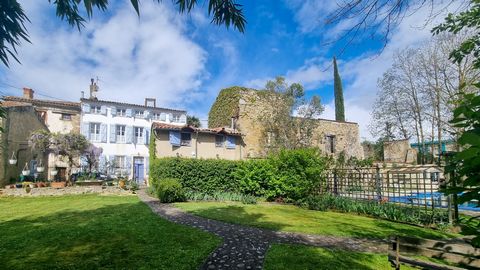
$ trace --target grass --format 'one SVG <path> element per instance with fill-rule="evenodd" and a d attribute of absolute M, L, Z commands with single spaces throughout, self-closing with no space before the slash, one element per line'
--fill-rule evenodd
<path fill-rule="evenodd" d="M 339 270 L 379 270 L 383 269 L 388 270 L 392 269 L 386 255 L 382 254 L 364 253 L 322 248 L 297 245 L 293 245 L 275 244 L 268 250 L 265 261 L 264 270 L 279 270 L 283 269 L 294 270 L 305 270 L 309 269 L 324 270 L 334 269 Z M 402 264 L 401 269 L 418 269 L 403 265 Z"/>
<path fill-rule="evenodd" d="M 118 196 L 79 195 L 75 196 L 24 198 L 0 198 L 0 269 L 96 269 L 100 268 L 119 269 L 197 269 L 208 255 L 220 242 L 219 238 L 199 230 L 174 224 L 157 216 L 135 196 Z"/>
<path fill-rule="evenodd" d="M 176 206 L 193 214 L 208 218 L 219 220 L 231 223 L 253 226 L 274 230 L 312 234 L 349 237 L 370 238 L 378 238 L 383 239 L 393 235 L 405 235 L 415 237 L 438 239 L 453 237 L 454 235 L 435 230 L 399 223 L 346 213 L 328 212 L 323 212 L 305 209 L 291 205 L 284 205 L 264 203 L 253 205 L 245 205 L 237 203 L 211 202 L 188 202 L 186 203 L 177 203 Z"/>

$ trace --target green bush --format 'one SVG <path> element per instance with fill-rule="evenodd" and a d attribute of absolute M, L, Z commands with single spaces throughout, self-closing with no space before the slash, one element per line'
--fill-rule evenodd
<path fill-rule="evenodd" d="M 349 198 L 331 195 L 332 194 L 326 194 L 319 196 L 309 196 L 297 202 L 300 206 L 313 210 L 325 211 L 332 210 L 341 212 L 354 213 L 400 222 L 422 225 L 429 225 L 435 222 L 436 223 L 446 222 L 448 219 L 446 211 L 439 209 L 426 211 L 422 209 L 414 207 L 408 207 L 391 203 L 381 203 L 372 200 L 368 201 L 354 200 Z"/>
<path fill-rule="evenodd" d="M 176 178 L 180 180 L 184 188 L 189 190 L 201 192 L 209 194 L 219 191 L 226 192 L 239 192 L 239 186 L 233 177 L 232 174 L 236 169 L 239 162 L 235 161 L 214 159 L 200 159 L 178 158 L 162 158 L 152 161 L 150 169 L 150 174 L 151 184 L 153 185 L 161 179 L 166 178 Z"/>
<path fill-rule="evenodd" d="M 160 200 L 160 202 L 164 203 L 168 203 L 185 201 L 186 199 L 185 192 L 179 180 L 174 178 L 164 178 L 166 179 L 161 179 L 155 187 L 157 195 Z"/>
<path fill-rule="evenodd" d="M 232 161 L 228 160 L 208 159 L 162 158 L 151 162 L 150 174 L 151 184 L 155 186 L 159 179 L 168 178 L 176 178 L 180 180 L 184 188 L 191 191 L 211 195 L 217 192 L 238 193 L 254 196 L 264 197 L 268 200 L 280 199 L 284 201 L 293 201 L 304 197 L 315 191 L 323 181 L 323 174 L 327 165 L 327 158 L 321 156 L 317 149 L 300 149 L 298 150 L 285 150 L 262 160 Z"/>
<path fill-rule="evenodd" d="M 221 192 L 215 192 L 211 194 L 209 194 L 193 191 L 186 191 L 186 199 L 190 201 L 237 201 L 241 202 L 245 204 L 256 204 L 257 200 L 257 198 L 253 196 L 239 193 Z"/>

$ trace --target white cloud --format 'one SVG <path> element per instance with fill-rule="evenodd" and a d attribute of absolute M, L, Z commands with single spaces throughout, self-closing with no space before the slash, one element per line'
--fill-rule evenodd
<path fill-rule="evenodd" d="M 186 22 L 166 4 L 146 2 L 142 3 L 140 19 L 136 14 L 128 1 L 110 11 L 110 17 L 96 15 L 95 19 L 87 23 L 81 34 L 74 28 L 65 27 L 66 23 L 49 16 L 40 16 L 52 10 L 52 5 L 45 2 L 35 1 L 35 5 L 28 0 L 24 6 L 32 22 L 28 27 L 32 44 L 23 43 L 19 52 L 22 65 L 14 64 L 10 70 L 4 69 L 4 76 L 9 83 L 20 86 L 29 86 L 45 94 L 68 100 L 78 100 L 81 91 L 87 91 L 90 77 L 98 76 L 100 80 L 99 98 L 141 103 L 145 97 L 156 97 L 159 105 L 172 107 L 181 106 L 199 91 L 199 87 L 208 75 L 205 71 L 207 53 L 186 35 Z M 200 16 L 195 15 L 195 21 L 201 20 Z M 56 24 L 52 24 L 51 20 L 55 20 Z"/>

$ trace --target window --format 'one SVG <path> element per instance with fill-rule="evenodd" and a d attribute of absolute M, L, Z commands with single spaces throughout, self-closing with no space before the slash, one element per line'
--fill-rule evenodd
<path fill-rule="evenodd" d="M 123 125 L 117 125 L 116 128 L 116 142 L 123 143 L 127 142 L 126 141 L 125 132 L 125 128 L 127 128 Z"/>
<path fill-rule="evenodd" d="M 333 135 L 327 135 L 326 138 L 326 152 L 329 153 L 335 153 L 335 136 Z"/>
<path fill-rule="evenodd" d="M 191 133 L 181 133 L 181 145 L 184 146 L 190 146 L 191 144 Z"/>
<path fill-rule="evenodd" d="M 96 114 L 101 114 L 101 106 L 91 106 L 91 113 Z"/>
<path fill-rule="evenodd" d="M 171 122 L 176 122 L 176 123 L 180 122 L 180 115 L 176 114 L 173 114 L 173 116 L 171 120 Z"/>
<path fill-rule="evenodd" d="M 139 144 L 143 144 L 144 143 L 143 128 L 139 127 L 135 127 L 135 143 Z"/>
<path fill-rule="evenodd" d="M 135 110 L 135 117 L 139 118 L 143 118 L 144 116 L 144 111 L 139 110 Z"/>
<path fill-rule="evenodd" d="M 215 146 L 218 147 L 224 147 L 225 137 L 222 135 L 216 135 L 215 140 Z"/>
<path fill-rule="evenodd" d="M 116 110 L 117 116 L 126 116 L 126 109 L 118 109 Z"/>
<path fill-rule="evenodd" d="M 122 169 L 126 167 L 126 157 L 124 156 L 115 156 L 114 163 L 115 168 L 117 168 Z"/>
<path fill-rule="evenodd" d="M 152 119 L 153 118 L 155 120 L 160 120 L 160 113 L 153 113 Z"/>
<path fill-rule="evenodd" d="M 61 114 L 61 120 L 70 121 L 71 121 L 72 117 L 72 115 L 68 114 Z"/>
<path fill-rule="evenodd" d="M 101 141 L 100 130 L 100 123 L 91 123 L 90 126 L 90 137 L 91 141 L 95 142 L 99 142 Z"/>

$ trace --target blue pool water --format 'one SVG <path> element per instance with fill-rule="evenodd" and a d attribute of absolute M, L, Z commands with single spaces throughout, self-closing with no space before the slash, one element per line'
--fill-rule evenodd
<path fill-rule="evenodd" d="M 390 197 L 389 200 L 391 202 L 396 202 L 408 204 L 418 204 L 423 205 L 427 204 L 428 206 L 432 206 L 432 196 L 435 207 L 439 207 L 446 208 L 447 206 L 447 197 L 443 194 L 439 192 L 434 192 L 432 193 L 419 193 L 406 196 L 394 197 Z M 480 207 L 477 207 L 477 202 L 471 201 L 462 204 L 458 206 L 459 210 L 480 211 Z"/>

